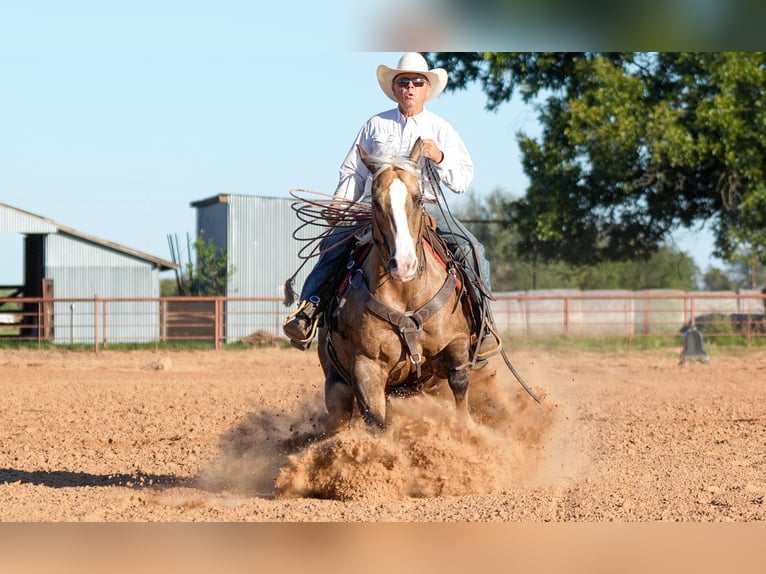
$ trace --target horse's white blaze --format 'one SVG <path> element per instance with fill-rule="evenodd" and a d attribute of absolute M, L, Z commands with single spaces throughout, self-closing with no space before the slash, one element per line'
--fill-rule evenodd
<path fill-rule="evenodd" d="M 395 229 L 395 243 L 393 257 L 396 262 L 397 268 L 392 271 L 392 277 L 399 280 L 406 281 L 413 279 L 416 275 L 418 262 L 414 242 L 409 229 L 409 224 L 405 207 L 408 194 L 405 184 L 399 179 L 395 179 L 391 184 L 389 192 Z"/>

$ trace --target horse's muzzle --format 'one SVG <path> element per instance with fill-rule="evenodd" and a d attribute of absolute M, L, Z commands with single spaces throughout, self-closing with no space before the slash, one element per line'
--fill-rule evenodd
<path fill-rule="evenodd" d="M 396 258 L 393 257 L 389 259 L 387 266 L 387 270 L 392 279 L 403 282 L 407 282 L 415 278 L 417 275 L 418 262 L 416 257 L 407 260 L 401 265 L 398 263 Z"/>

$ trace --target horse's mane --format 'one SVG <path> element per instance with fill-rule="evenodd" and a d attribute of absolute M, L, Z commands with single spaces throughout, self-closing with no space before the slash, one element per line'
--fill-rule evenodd
<path fill-rule="evenodd" d="M 375 168 L 372 174 L 373 179 L 377 178 L 382 172 L 389 168 L 400 169 L 419 179 L 420 177 L 420 170 L 407 156 L 394 157 L 379 155 L 374 156 L 370 156 L 368 160 Z"/>

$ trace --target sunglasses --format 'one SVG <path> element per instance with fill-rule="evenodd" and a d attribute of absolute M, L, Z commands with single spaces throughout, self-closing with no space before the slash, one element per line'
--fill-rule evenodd
<path fill-rule="evenodd" d="M 394 84 L 400 87 L 407 87 L 411 82 L 414 87 L 422 87 L 428 83 L 428 81 L 421 77 L 400 77 L 395 80 Z"/>

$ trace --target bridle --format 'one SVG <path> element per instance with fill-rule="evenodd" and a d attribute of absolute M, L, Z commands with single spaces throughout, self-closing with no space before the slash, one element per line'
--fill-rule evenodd
<path fill-rule="evenodd" d="M 422 194 L 418 193 L 417 197 L 413 199 L 413 194 L 408 187 L 407 192 L 407 206 L 408 222 L 411 215 L 418 218 L 416 233 L 411 234 L 418 261 L 417 277 L 420 277 L 425 269 L 426 260 L 425 249 L 423 243 L 426 219 L 425 212 L 425 205 L 422 198 Z M 386 267 L 388 271 L 388 264 L 392 258 L 392 250 L 383 233 L 380 230 L 380 224 L 378 219 L 381 214 L 381 210 L 375 198 L 372 200 L 372 238 L 373 246 L 378 252 L 382 261 L 386 262 Z M 386 169 L 392 169 L 397 174 L 405 171 L 395 166 L 386 166 L 375 174 L 375 181 Z M 374 187 L 373 192 L 373 197 L 378 189 Z M 383 214 L 389 219 L 391 214 Z M 411 233 L 409 228 L 406 232 Z M 400 180 L 404 182 L 400 176 Z"/>

